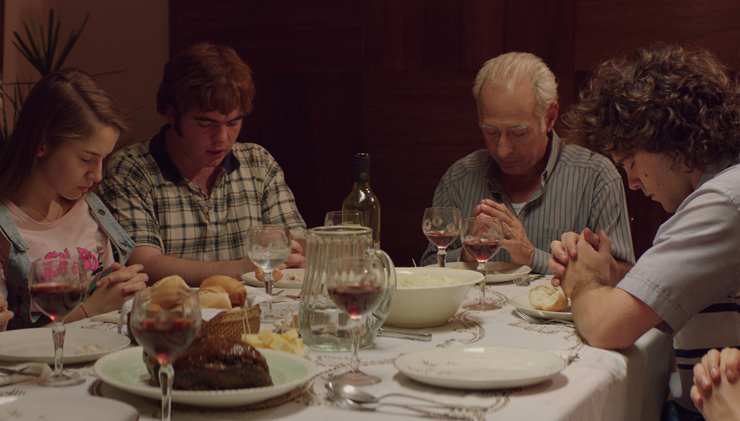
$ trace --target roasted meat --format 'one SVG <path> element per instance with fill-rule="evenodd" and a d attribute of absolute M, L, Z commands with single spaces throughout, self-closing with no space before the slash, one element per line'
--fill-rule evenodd
<path fill-rule="evenodd" d="M 253 388 L 273 385 L 266 360 L 255 348 L 237 339 L 228 338 L 221 336 L 206 336 L 197 338 L 184 354 L 178 357 L 173 364 L 175 372 L 173 388 L 177 390 L 223 390 Z M 151 377 L 151 384 L 159 386 L 158 374 L 160 365 L 155 358 L 144 352 L 144 360 Z"/>

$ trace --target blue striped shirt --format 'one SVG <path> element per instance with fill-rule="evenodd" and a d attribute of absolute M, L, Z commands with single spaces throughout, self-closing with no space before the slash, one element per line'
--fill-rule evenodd
<path fill-rule="evenodd" d="M 612 240 L 612 255 L 618 260 L 634 263 L 635 259 L 622 180 L 616 168 L 607 158 L 576 145 L 560 146 L 560 140 L 553 130 L 550 154 L 547 165 L 541 176 L 541 186 L 526 203 L 518 215 L 535 250 L 532 265 L 533 273 L 552 273 L 547 264 L 550 254 L 550 243 L 554 240 L 560 240 L 563 232 L 579 232 L 588 227 L 595 232 L 602 228 Z M 495 176 L 496 164 L 486 149 L 474 152 L 453 164 L 439 182 L 433 200 L 433 207 L 458 207 L 464 217 L 469 216 L 482 199 L 490 199 L 505 204 L 512 214 L 516 213 L 500 181 Z M 437 246 L 430 244 L 421 259 L 423 266 L 436 263 Z M 447 261 L 456 261 L 460 258 L 461 244 L 459 239 L 448 247 Z M 506 250 L 502 250 L 490 260 L 510 262 L 510 255 Z"/>
<path fill-rule="evenodd" d="M 689 392 L 693 381 L 693 367 L 710 348 L 740 347 L 740 300 L 737 293 L 740 289 L 740 159 L 731 162 L 727 161 L 718 166 L 718 170 L 711 169 L 705 172 L 695 190 L 680 205 L 673 216 L 661 225 L 651 247 L 616 286 L 648 305 L 663 319 L 670 333 L 675 333 L 673 342 L 681 383 L 681 389 L 672 384 L 671 393 L 681 406 L 696 411 Z"/>

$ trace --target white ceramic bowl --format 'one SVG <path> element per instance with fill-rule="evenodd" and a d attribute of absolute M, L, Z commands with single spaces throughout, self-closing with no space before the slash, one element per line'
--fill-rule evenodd
<path fill-rule="evenodd" d="M 437 326 L 445 324 L 458 310 L 470 287 L 483 281 L 483 275 L 476 271 L 434 267 L 419 267 L 415 268 L 396 268 L 396 274 L 412 274 L 427 275 L 433 278 L 450 277 L 460 282 L 452 285 L 409 287 L 397 287 L 391 311 L 385 322 L 386 325 L 405 328 L 417 328 Z"/>

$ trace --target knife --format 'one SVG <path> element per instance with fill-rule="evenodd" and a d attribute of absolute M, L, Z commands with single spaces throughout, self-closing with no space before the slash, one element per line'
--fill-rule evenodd
<path fill-rule="evenodd" d="M 392 337 L 394 338 L 407 339 L 427 342 L 432 340 L 432 333 L 423 333 L 409 332 L 394 330 L 387 328 L 380 328 L 378 331 L 378 336 Z"/>

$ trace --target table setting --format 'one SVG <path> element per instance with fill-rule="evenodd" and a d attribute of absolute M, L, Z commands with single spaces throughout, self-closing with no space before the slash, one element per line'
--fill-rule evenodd
<path fill-rule="evenodd" d="M 176 322 L 156 327 L 161 315 L 143 311 L 148 308 L 161 311 L 158 305 L 132 303 L 131 323 L 121 323 L 120 311 L 68 324 L 63 356 L 64 372 L 83 383 L 64 387 L 40 387 L 39 381 L 50 376 L 56 358 L 49 328 L 0 332 L 0 417 L 9 410 L 35 414 L 38 403 L 52 399 L 85 399 L 85 410 L 116 413 L 107 419 L 137 420 L 284 419 L 364 420 L 429 418 L 455 420 L 618 420 L 657 419 L 666 395 L 671 337 L 653 328 L 630 348 L 619 352 L 596 349 L 585 344 L 573 325 L 569 306 L 559 311 L 537 310 L 527 297 L 533 288 L 550 284 L 551 277 L 532 273 L 529 267 L 509 264 L 490 266 L 482 258 L 472 267 L 461 261 L 420 268 L 396 267 L 384 252 L 372 249 L 369 228 L 339 225 L 315 228 L 307 232 L 307 268 L 293 271 L 292 284 L 283 289 L 277 280 L 268 289 L 250 280 L 254 273 L 241 276 L 247 295 L 261 300 L 244 304 L 262 308 L 260 327 L 228 341 L 254 345 L 257 352 L 254 369 L 269 372 L 268 384 L 219 390 L 178 389 L 177 380 L 183 381 L 183 363 L 176 356 L 209 339 L 198 335 L 208 310 L 190 305 L 186 318 L 181 310 L 170 318 Z M 175 388 L 153 385 L 152 355 L 160 362 L 159 379 L 166 386 L 175 378 Z M 25 364 L 35 365 L 33 374 L 13 372 Z M 79 409 L 65 403 L 58 417 Z M 129 327 L 142 344 L 144 349 L 130 340 Z M 192 289 L 183 288 L 182 297 L 195 295 Z M 509 278 L 488 280 L 491 274 Z M 4 384 L 3 377 L 17 376 Z M 496 251 L 485 247 L 489 256 Z"/>

